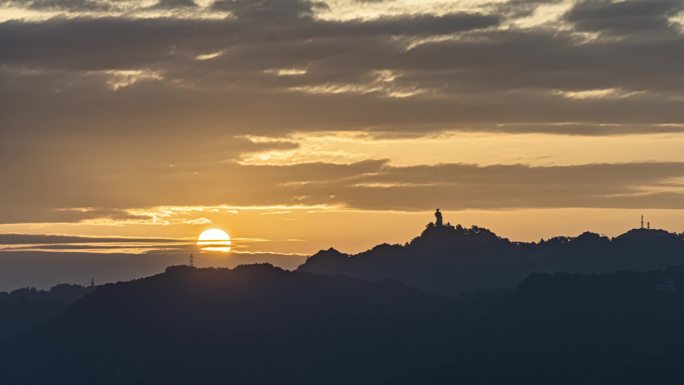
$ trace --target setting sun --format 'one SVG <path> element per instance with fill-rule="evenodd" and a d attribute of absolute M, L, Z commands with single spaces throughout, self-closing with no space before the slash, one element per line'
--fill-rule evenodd
<path fill-rule="evenodd" d="M 229 234 L 223 230 L 215 228 L 211 228 L 204 231 L 199 236 L 197 241 L 197 245 L 204 251 L 210 251 L 229 252 L 231 249 L 231 240 Z"/>

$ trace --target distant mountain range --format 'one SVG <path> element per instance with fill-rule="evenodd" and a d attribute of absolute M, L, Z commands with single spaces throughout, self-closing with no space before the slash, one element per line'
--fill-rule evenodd
<path fill-rule="evenodd" d="M 533 274 L 511 292 L 482 291 L 456 299 L 423 292 L 396 282 L 367 282 L 341 277 L 284 271 L 269 265 L 252 265 L 230 269 L 197 269 L 183 266 L 169 268 L 165 273 L 134 281 L 100 286 L 51 320 L 0 345 L 0 379 L 3 384 L 21 385 L 236 384 L 366 384 L 370 385 L 447 384 L 679 384 L 684 383 L 684 288 L 684 266 L 650 272 L 624 272 L 602 275 L 566 274 Z"/>
<path fill-rule="evenodd" d="M 654 229 L 634 229 L 613 239 L 593 233 L 586 232 L 576 237 L 558 237 L 536 243 L 512 242 L 486 229 L 478 227 L 464 228 L 460 226 L 438 225 L 430 223 L 420 236 L 403 245 L 381 244 L 367 251 L 353 255 L 344 254 L 332 248 L 315 254 L 299 267 L 298 271 L 351 277 L 366 280 L 379 280 L 392 279 L 401 281 L 409 285 L 436 293 L 451 295 L 478 289 L 513 287 L 532 273 L 566 272 L 593 273 L 613 272 L 621 270 L 643 271 L 663 268 L 684 262 L 684 239 L 682 235 Z"/>
<path fill-rule="evenodd" d="M 0 292 L 0 342 L 11 336 L 28 330 L 64 311 L 69 305 L 95 289 L 94 287 L 84 287 L 79 285 L 61 284 L 54 287 L 48 291 L 31 288 L 24 288 L 9 292 Z"/>

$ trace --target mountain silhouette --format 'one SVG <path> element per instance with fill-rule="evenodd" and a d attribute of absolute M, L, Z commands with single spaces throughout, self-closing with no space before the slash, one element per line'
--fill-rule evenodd
<path fill-rule="evenodd" d="M 489 230 L 475 226 L 468 228 L 430 223 L 420 235 L 404 245 L 381 244 L 367 251 L 353 255 L 344 254 L 332 248 L 317 253 L 310 257 L 299 267 L 298 271 L 351 277 L 366 280 L 394 279 L 415 287 L 441 294 L 451 295 L 463 293 L 471 290 L 513 287 L 531 274 L 558 272 L 595 273 L 612 272 L 626 269 L 640 271 L 666 268 L 684 262 L 684 237 L 661 230 L 643 228 L 631 230 L 613 239 L 593 233 L 586 232 L 576 237 L 557 237 L 536 243 L 514 242 L 498 236 Z"/>
<path fill-rule="evenodd" d="M 382 244 L 358 255 L 348 255 L 331 248 L 313 255 L 296 271 L 286 271 L 267 264 L 246 265 L 231 269 L 171 266 L 162 275 L 88 288 L 61 284 L 49 291 L 26 289 L 0 294 L 0 325 L 5 333 L 0 342 L 0 383 L 13 385 L 252 384 L 356 384 L 365 385 L 454 384 L 670 384 L 684 384 L 684 260 L 684 240 L 681 235 L 648 228 L 634 229 L 612 239 L 588 231 L 576 237 L 558 237 L 536 243 L 511 242 L 484 228 L 452 226 L 436 213 L 437 222 L 429 224 L 420 236 L 403 245 Z"/>
<path fill-rule="evenodd" d="M 684 384 L 684 372 L 680 369 L 684 363 L 684 331 L 681 326 L 684 321 L 684 265 L 660 271 L 642 272 L 623 271 L 611 274 L 595 275 L 561 273 L 551 274 L 535 274 L 524 280 L 517 289 L 477 321 L 461 331 L 460 336 L 446 349 L 435 354 L 427 367 L 404 378 L 395 384 L 435 383 L 506 384 L 617 384 L 621 385 L 642 384 Z"/>
<path fill-rule="evenodd" d="M 169 268 L 164 274 L 129 282 L 105 285 L 75 303 L 59 316 L 25 334 L 12 338 L 0 347 L 0 371 L 9 384 L 201 384 L 222 383 L 256 384 L 271 383 L 328 384 L 379 383 L 395 379 L 411 362 L 406 352 L 425 350 L 441 338 L 435 331 L 444 329 L 446 321 L 455 318 L 442 315 L 461 309 L 450 305 L 452 300 L 418 291 L 396 282 L 363 282 L 350 279 L 284 271 L 269 265 L 249 265 L 233 269 L 198 269 L 182 266 Z M 425 319 L 442 326 L 434 329 L 413 326 Z M 358 373 L 363 373 L 362 381 L 358 381 Z"/>
<path fill-rule="evenodd" d="M 95 287 L 86 287 L 78 285 L 62 284 L 53 287 L 48 291 L 31 288 L 24 288 L 8 292 L 0 292 L 0 342 L 11 336 L 27 330 L 59 314 L 66 309 L 69 305 L 93 290 Z"/>
<path fill-rule="evenodd" d="M 490 384 L 680 384 L 684 379 L 684 330 L 684 266 L 649 272 L 622 272 L 598 275 L 559 273 L 530 275 L 512 293 L 484 292 L 454 299 L 423 292 L 393 281 L 367 282 L 343 277 L 284 271 L 269 265 L 249 265 L 230 270 L 171 267 L 163 274 L 138 280 L 101 286 L 69 307 L 63 314 L 0 345 L 0 375 L 4 383 L 16 385 L 71 384 L 291 384 Z"/>

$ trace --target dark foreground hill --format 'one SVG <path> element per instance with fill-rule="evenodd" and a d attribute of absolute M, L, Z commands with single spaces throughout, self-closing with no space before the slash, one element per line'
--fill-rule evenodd
<path fill-rule="evenodd" d="M 536 243 L 511 242 L 486 229 L 475 227 L 468 229 L 459 226 L 437 225 L 430 223 L 421 235 L 404 245 L 383 244 L 356 255 L 343 254 L 334 249 L 322 251 L 312 256 L 297 269 L 300 271 L 345 276 L 367 280 L 395 279 L 415 287 L 441 294 L 457 294 L 472 290 L 511 287 L 515 286 L 532 273 L 570 272 L 587 273 L 613 272 L 625 269 L 640 271 L 666 268 L 684 262 L 684 238 L 680 235 L 652 229 L 635 229 L 613 239 L 587 232 L 575 237 L 558 237 Z"/>
<path fill-rule="evenodd" d="M 73 305 L 63 314 L 28 333 L 10 340 L 0 348 L 0 372 L 5 378 L 4 384 L 211 384 L 216 383 L 257 384 L 276 383 L 317 384 L 380 383 L 396 379 L 414 359 L 406 352 L 419 352 L 437 344 L 441 336 L 435 332 L 446 328 L 447 313 L 461 310 L 451 305 L 452 300 L 431 295 L 391 282 L 372 283 L 343 278 L 288 272 L 266 265 L 251 265 L 230 270 L 174 267 L 159 275 L 130 282 L 102 286 Z"/>
<path fill-rule="evenodd" d="M 241 267 L 233 270 L 174 267 L 159 276 L 101 287 L 74 304 L 60 316 L 0 346 L 0 384 L 60 384 L 144 384 L 434 384 L 684 384 L 684 294 L 684 266 L 651 272 L 622 272 L 604 275 L 560 274 L 535 274 L 524 281 L 517 289 L 492 303 L 491 297 L 483 294 L 458 301 L 424 293 L 393 282 L 370 283 L 339 277 L 287 272 L 266 265 Z"/>
<path fill-rule="evenodd" d="M 417 382 L 436 384 L 456 383 L 477 384 L 613 384 L 617 385 L 658 384 L 684 384 L 684 330 L 681 326 L 684 320 L 684 266 L 659 271 L 639 273 L 626 271 L 603 275 L 590 275 L 559 273 L 551 275 L 536 274 L 525 280 L 516 291 L 460 335 L 446 351 L 441 352 L 432 365 L 403 379 L 395 384 L 413 384 Z"/>

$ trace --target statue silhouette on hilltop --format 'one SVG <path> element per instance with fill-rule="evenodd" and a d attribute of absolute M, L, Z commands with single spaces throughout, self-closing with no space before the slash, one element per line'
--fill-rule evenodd
<path fill-rule="evenodd" d="M 436 226 L 443 226 L 443 218 L 439 208 L 437 208 L 435 214 L 434 214 L 436 218 L 436 223 L 435 221 Z"/>

